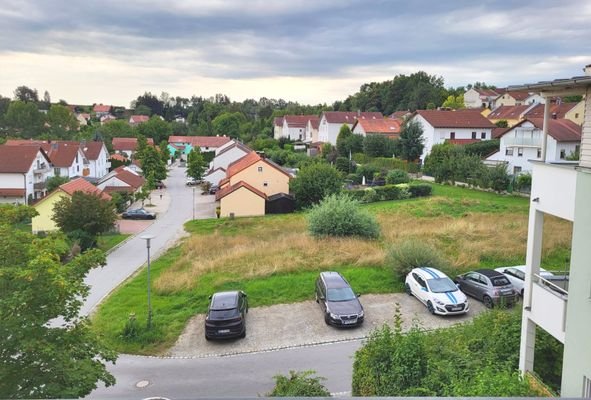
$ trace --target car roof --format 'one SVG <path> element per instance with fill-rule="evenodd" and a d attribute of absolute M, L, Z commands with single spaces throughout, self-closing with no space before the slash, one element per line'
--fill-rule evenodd
<path fill-rule="evenodd" d="M 500 277 L 498 276 L 504 277 L 504 275 L 500 272 L 490 269 L 479 269 L 474 271 L 477 272 L 489 278 Z"/>
<path fill-rule="evenodd" d="M 414 269 L 413 272 L 415 272 L 419 274 L 424 278 L 428 280 L 431 279 L 436 279 L 448 277 L 444 273 L 434 268 L 430 267 L 420 267 Z"/>
<path fill-rule="evenodd" d="M 509 268 L 524 272 L 525 272 L 526 268 L 526 266 L 524 265 L 520 265 L 518 266 L 512 266 L 502 267 L 496 268 L 497 271 L 502 270 L 509 269 Z M 540 267 L 540 271 L 541 273 L 545 273 L 548 275 L 553 275 L 552 273 Z"/>
<path fill-rule="evenodd" d="M 337 288 L 348 287 L 349 285 L 341 274 L 337 272 L 331 271 L 320 272 L 320 274 L 323 280 L 329 288 Z"/>
<path fill-rule="evenodd" d="M 212 297 L 211 308 L 216 309 L 223 309 L 236 308 L 238 304 L 238 291 L 229 291 L 225 292 L 221 292 L 215 293 Z"/>

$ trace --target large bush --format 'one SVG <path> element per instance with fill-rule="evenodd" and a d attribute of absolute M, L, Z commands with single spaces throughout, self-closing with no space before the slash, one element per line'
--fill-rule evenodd
<path fill-rule="evenodd" d="M 274 377 L 276 383 L 274 389 L 266 396 L 273 397 L 330 397 L 330 393 L 321 382 L 326 378 L 312 376 L 316 371 L 305 371 L 301 372 L 291 371 L 289 376 L 278 375 Z"/>
<path fill-rule="evenodd" d="M 410 179 L 408 173 L 400 169 L 396 169 L 389 171 L 386 176 L 386 183 L 396 185 L 394 184 L 408 183 Z"/>
<path fill-rule="evenodd" d="M 403 281 L 408 273 L 413 269 L 419 267 L 432 267 L 438 269 L 447 269 L 448 263 L 442 255 L 442 254 L 426 243 L 416 240 L 407 240 L 401 243 L 393 245 L 388 251 L 387 262 L 394 275 L 399 281 Z"/>
<path fill-rule="evenodd" d="M 398 145 L 396 140 L 391 139 L 383 136 L 377 135 L 367 135 L 363 140 L 363 151 L 367 156 L 372 157 L 392 157 L 396 154 Z"/>
<path fill-rule="evenodd" d="M 377 238 L 380 232 L 380 228 L 374 217 L 365 210 L 361 209 L 358 202 L 345 194 L 327 196 L 319 205 L 312 208 L 308 216 L 310 233 L 315 236 L 335 236 L 339 237 L 352 236 L 371 238 Z"/>
<path fill-rule="evenodd" d="M 424 168 L 424 172 L 428 175 L 434 177 L 436 182 L 441 183 L 452 182 L 450 183 L 463 182 L 483 187 L 487 187 L 488 176 L 487 175 L 487 168 L 478 156 L 471 154 L 467 154 L 464 147 L 450 144 L 440 144 L 432 147 L 431 153 L 426 158 Z"/>
<path fill-rule="evenodd" d="M 494 139 L 492 140 L 488 140 L 480 141 L 473 143 L 465 145 L 465 150 L 467 154 L 476 155 L 480 157 L 485 157 L 500 149 L 500 139 Z"/>
<path fill-rule="evenodd" d="M 352 190 L 347 191 L 347 194 L 352 198 L 364 203 L 369 203 L 378 201 L 397 200 L 401 200 L 409 198 L 427 196 L 431 195 L 432 189 L 431 185 L 427 184 L 399 184 L 397 185 L 392 185 L 378 186 L 371 188 Z"/>
<path fill-rule="evenodd" d="M 296 177 L 290 181 L 290 191 L 294 194 L 298 208 L 306 208 L 318 203 L 325 197 L 332 194 L 337 193 L 341 190 L 343 184 L 343 180 L 340 172 L 328 164 L 316 163 L 306 166 L 301 169 Z"/>

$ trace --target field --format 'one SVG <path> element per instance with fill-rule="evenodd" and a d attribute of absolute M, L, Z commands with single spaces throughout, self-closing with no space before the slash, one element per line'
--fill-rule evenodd
<path fill-rule="evenodd" d="M 418 240 L 429 243 L 444 254 L 456 273 L 476 268 L 523 264 L 525 260 L 528 210 L 528 199 L 494 194 L 453 187 L 434 185 L 434 197 L 376 203 L 364 206 L 374 214 L 381 226 L 382 236 L 377 240 L 327 238 L 319 240 L 308 235 L 306 213 L 265 217 L 192 221 L 185 225 L 191 236 L 152 264 L 152 296 L 155 329 L 149 333 L 143 330 L 137 338 L 124 340 L 120 335 L 130 312 L 135 313 L 142 325 L 146 319 L 146 278 L 144 270 L 127 282 L 103 304 L 94 319 L 95 328 L 119 351 L 144 354 L 157 354 L 174 343 L 190 316 L 206 310 L 209 295 L 217 290 L 240 289 L 247 291 L 252 307 L 312 299 L 314 278 L 319 270 L 340 270 L 360 293 L 379 293 L 401 291 L 402 283 L 394 279 L 386 264 L 386 255 L 389 248 L 405 240 Z M 547 217 L 543 249 L 543 266 L 549 269 L 563 269 L 570 242 L 572 227 L 569 222 Z"/>

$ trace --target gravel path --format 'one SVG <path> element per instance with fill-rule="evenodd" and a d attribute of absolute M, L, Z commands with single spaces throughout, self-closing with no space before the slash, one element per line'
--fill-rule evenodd
<path fill-rule="evenodd" d="M 191 319 L 175 345 L 169 351 L 165 356 L 182 357 L 203 357 L 246 353 L 332 342 L 343 341 L 367 337 L 373 329 L 387 323 L 392 323 L 396 305 L 399 304 L 403 322 L 403 328 L 407 329 L 415 322 L 425 329 L 432 329 L 446 327 L 467 321 L 485 309 L 481 302 L 470 298 L 470 310 L 467 315 L 447 317 L 435 316 L 429 314 L 424 306 L 415 298 L 402 293 L 377 295 L 365 295 L 360 298 L 365 310 L 365 321 L 361 327 L 346 329 L 339 329 L 325 324 L 320 306 L 313 301 L 254 308 L 250 309 L 247 318 L 247 338 L 216 341 L 206 341 L 204 337 L 204 314 L 198 314 Z"/>

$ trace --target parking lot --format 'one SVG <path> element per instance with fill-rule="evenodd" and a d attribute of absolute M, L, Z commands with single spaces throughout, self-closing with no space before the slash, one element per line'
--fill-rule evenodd
<path fill-rule="evenodd" d="M 312 300 L 299 303 L 277 305 L 265 307 L 251 308 L 246 318 L 247 326 L 247 338 L 216 341 L 206 341 L 204 337 L 204 314 L 199 314 L 191 319 L 175 345 L 166 355 L 184 357 L 199 357 L 245 353 L 363 338 L 367 336 L 375 328 L 387 323 L 392 323 L 397 303 L 403 318 L 403 328 L 407 329 L 415 322 L 425 329 L 436 329 L 467 321 L 485 309 L 481 302 L 470 298 L 470 310 L 467 315 L 447 317 L 436 316 L 429 314 L 424 306 L 414 298 L 402 293 L 394 294 L 366 295 L 359 297 L 365 309 L 365 323 L 360 327 L 345 329 L 339 329 L 325 324 L 320 306 Z"/>

